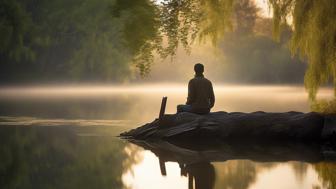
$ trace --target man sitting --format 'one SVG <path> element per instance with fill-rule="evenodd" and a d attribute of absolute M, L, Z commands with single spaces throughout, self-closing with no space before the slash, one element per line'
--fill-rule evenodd
<path fill-rule="evenodd" d="M 189 81 L 188 88 L 188 95 L 186 105 L 178 105 L 177 108 L 177 112 L 189 112 L 199 114 L 207 114 L 209 113 L 211 108 L 213 107 L 215 102 L 215 98 L 213 89 L 212 84 L 209 80 L 205 78 L 203 74 L 204 70 L 204 66 L 202 64 L 198 63 L 194 65 L 195 77 Z"/>

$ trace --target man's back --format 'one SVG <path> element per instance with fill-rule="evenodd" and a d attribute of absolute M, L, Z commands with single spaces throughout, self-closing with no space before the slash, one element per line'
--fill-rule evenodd
<path fill-rule="evenodd" d="M 192 107 L 192 112 L 197 113 L 203 114 L 205 113 L 209 113 L 211 108 L 214 106 L 215 98 L 213 90 L 212 83 L 202 75 L 199 75 L 190 80 L 188 86 L 188 94 L 187 103 L 185 104 L 193 106 Z"/>

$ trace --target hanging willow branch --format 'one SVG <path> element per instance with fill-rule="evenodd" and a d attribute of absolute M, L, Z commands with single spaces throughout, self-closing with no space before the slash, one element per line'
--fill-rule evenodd
<path fill-rule="evenodd" d="M 293 21 L 293 33 L 290 44 L 290 48 L 293 55 L 297 54 L 303 59 L 307 61 L 309 65 L 305 75 L 305 86 L 309 93 L 310 100 L 316 100 L 316 95 L 320 86 L 329 82 L 333 83 L 335 90 L 336 88 L 336 24 L 335 20 L 336 16 L 336 5 L 334 0 L 321 0 L 317 1 L 311 0 L 268 0 L 273 8 L 274 34 L 279 37 L 282 23 L 286 22 L 286 18 L 291 17 Z"/>

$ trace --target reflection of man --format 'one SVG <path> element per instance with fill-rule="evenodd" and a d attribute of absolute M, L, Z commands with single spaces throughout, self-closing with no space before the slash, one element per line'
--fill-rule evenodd
<path fill-rule="evenodd" d="M 200 114 L 205 114 L 209 113 L 211 108 L 214 106 L 215 100 L 212 84 L 209 80 L 205 78 L 203 74 L 204 70 L 204 66 L 202 64 L 198 63 L 194 65 L 195 77 L 189 81 L 188 88 L 188 96 L 187 100 L 186 105 L 178 105 L 177 108 L 177 112 L 190 112 Z"/>
<path fill-rule="evenodd" d="M 215 178 L 215 173 L 214 166 L 209 162 L 198 162 L 200 163 L 196 163 L 188 165 L 187 165 L 183 168 L 188 175 L 188 187 L 189 189 L 193 189 L 193 183 L 195 183 L 195 189 L 212 189 L 214 188 Z"/>
<path fill-rule="evenodd" d="M 190 164 L 186 164 L 182 162 L 178 162 L 179 165 L 181 170 L 181 176 L 187 176 L 188 178 L 188 189 L 194 189 L 194 185 L 196 189 L 213 189 L 216 177 L 215 179 L 215 170 L 213 165 L 209 162 L 198 162 Z M 161 171 L 162 176 L 166 176 L 166 174 L 165 161 L 163 156 L 161 157 L 159 156 L 160 169 Z"/>

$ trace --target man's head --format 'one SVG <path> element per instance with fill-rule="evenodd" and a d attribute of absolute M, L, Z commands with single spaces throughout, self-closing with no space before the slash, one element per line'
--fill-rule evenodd
<path fill-rule="evenodd" d="M 198 63 L 194 65 L 194 70 L 196 74 L 196 75 L 200 75 L 203 74 L 204 70 L 204 68 L 203 64 L 199 63 Z"/>

